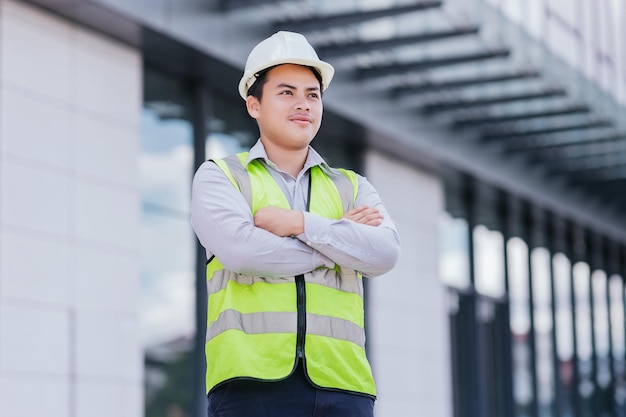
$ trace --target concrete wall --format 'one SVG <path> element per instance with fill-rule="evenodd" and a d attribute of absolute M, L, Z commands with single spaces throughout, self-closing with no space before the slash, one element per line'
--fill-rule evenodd
<path fill-rule="evenodd" d="M 137 51 L 19 2 L 0 0 L 0 416 L 100 417 L 135 417 L 143 414 L 142 375 L 142 355 L 138 332 L 140 196 L 138 183 L 139 119 L 141 104 L 141 55 Z"/>
<path fill-rule="evenodd" d="M 439 257 L 438 234 L 439 217 L 444 208 L 443 184 L 440 179 L 372 151 L 366 158 L 366 170 L 368 179 L 374 184 L 395 221 L 401 237 L 401 255 L 397 265 L 389 274 L 368 281 L 368 337 L 367 341 L 378 389 L 376 417 L 392 417 L 409 415 L 452 417 L 452 388 L 451 379 L 449 329 L 445 304 L 445 292 L 438 274 Z"/>

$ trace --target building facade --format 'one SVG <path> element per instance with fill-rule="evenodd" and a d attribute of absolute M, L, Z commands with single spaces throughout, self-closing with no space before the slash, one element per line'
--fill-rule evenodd
<path fill-rule="evenodd" d="M 302 31 L 338 72 L 325 96 L 324 126 L 313 144 L 332 165 L 356 169 L 377 187 L 400 232 L 403 252 L 395 270 L 366 283 L 367 347 L 378 386 L 377 417 L 419 415 L 454 417 L 626 416 L 626 335 L 624 318 L 626 253 L 626 133 L 622 114 L 626 91 L 626 57 L 618 43 L 626 7 L 617 2 L 511 1 L 479 0 L 409 1 L 67 0 L 0 0 L 0 415 L 103 416 L 205 416 L 203 352 L 205 307 L 204 255 L 189 225 L 189 194 L 193 173 L 202 161 L 244 149 L 256 141 L 257 130 L 235 90 L 248 52 L 259 40 L 280 29 Z"/>

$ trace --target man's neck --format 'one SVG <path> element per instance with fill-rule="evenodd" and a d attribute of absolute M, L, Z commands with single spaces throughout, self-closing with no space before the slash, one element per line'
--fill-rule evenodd
<path fill-rule="evenodd" d="M 302 149 L 287 149 L 274 146 L 264 142 L 264 146 L 269 160 L 273 162 L 280 170 L 289 174 L 295 179 L 303 168 L 307 158 L 308 152 L 308 146 Z"/>

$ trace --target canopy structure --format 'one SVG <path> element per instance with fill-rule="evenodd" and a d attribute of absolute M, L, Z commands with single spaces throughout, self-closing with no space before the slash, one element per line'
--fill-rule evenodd
<path fill-rule="evenodd" d="M 45 7 L 104 30 L 147 51 L 146 56 L 161 56 L 164 65 L 190 67 L 187 56 L 162 50 L 150 52 L 152 35 L 162 34 L 230 67 L 227 75 L 235 85 L 248 53 L 256 43 L 280 29 L 304 33 L 322 58 L 335 65 L 336 76 L 325 96 L 325 108 L 364 127 L 371 143 L 407 161 L 445 167 L 530 200 L 539 205 L 602 226 L 603 231 L 620 229 L 620 239 L 626 238 L 626 221 L 623 215 L 626 204 L 626 129 L 623 118 L 624 108 L 613 93 L 588 78 L 546 45 L 546 41 L 510 20 L 487 0 L 326 1 L 290 0 L 198 0 L 186 2 L 163 0 L 152 2 L 101 0 L 32 0 Z M 204 76 L 215 76 L 215 65 L 196 68 Z M 123 15 L 132 16 L 125 25 Z M 111 17 L 116 8 L 120 15 Z M 541 12 L 550 15 L 549 7 Z"/>

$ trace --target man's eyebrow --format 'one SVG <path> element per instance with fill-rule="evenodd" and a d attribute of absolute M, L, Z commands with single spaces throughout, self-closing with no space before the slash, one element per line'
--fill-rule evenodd
<path fill-rule="evenodd" d="M 290 85 L 286 83 L 281 83 L 275 88 L 287 88 L 295 90 L 297 89 L 297 87 Z M 310 87 L 306 88 L 306 91 L 315 91 L 320 90 L 320 88 L 316 86 L 314 87 Z"/>

